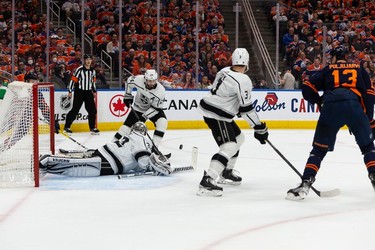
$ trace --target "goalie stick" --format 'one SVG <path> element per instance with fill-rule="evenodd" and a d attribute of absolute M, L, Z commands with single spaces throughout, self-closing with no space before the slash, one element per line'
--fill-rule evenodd
<path fill-rule="evenodd" d="M 176 167 L 174 169 L 172 173 L 176 173 L 188 171 L 192 171 L 196 169 L 197 167 L 198 148 L 197 147 L 193 147 L 192 149 L 191 158 L 191 165 Z M 141 172 L 137 172 L 125 174 L 120 174 L 117 176 L 119 180 L 123 179 L 124 178 L 136 177 L 148 175 L 157 176 L 158 174 L 153 171 L 143 171 Z"/>
<path fill-rule="evenodd" d="M 311 186 L 311 189 L 320 197 L 332 197 L 336 196 L 340 194 L 340 189 L 336 189 L 325 191 L 320 191 Z M 278 155 L 291 167 L 294 172 L 298 174 L 299 177 L 302 177 L 302 174 L 293 166 L 279 150 L 267 139 L 265 141 L 269 144 Z"/>

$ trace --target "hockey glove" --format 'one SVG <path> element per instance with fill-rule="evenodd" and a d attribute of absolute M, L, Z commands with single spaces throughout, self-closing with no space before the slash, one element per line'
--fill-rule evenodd
<path fill-rule="evenodd" d="M 265 144 L 269 134 L 268 133 L 268 126 L 267 128 L 266 123 L 262 122 L 261 124 L 257 125 L 254 126 L 254 131 L 255 129 L 254 136 L 261 144 Z"/>
<path fill-rule="evenodd" d="M 125 100 L 123 100 L 126 106 L 129 107 L 130 107 L 133 102 L 133 96 L 130 94 L 125 94 L 124 99 Z"/>

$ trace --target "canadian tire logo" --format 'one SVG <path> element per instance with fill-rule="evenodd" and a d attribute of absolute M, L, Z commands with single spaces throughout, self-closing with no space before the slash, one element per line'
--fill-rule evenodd
<path fill-rule="evenodd" d="M 65 110 L 69 110 L 71 108 L 72 104 L 72 98 L 69 98 L 68 95 L 62 95 L 60 98 L 60 103 L 61 109 Z"/>
<path fill-rule="evenodd" d="M 275 92 L 268 92 L 265 98 L 265 99 L 268 103 L 270 106 L 274 105 L 278 102 L 278 98 Z"/>
<path fill-rule="evenodd" d="M 129 109 L 125 104 L 123 101 L 124 95 L 120 94 L 119 94 L 112 97 L 109 103 L 109 107 L 110 111 L 114 116 L 119 117 L 125 116 L 129 111 Z"/>

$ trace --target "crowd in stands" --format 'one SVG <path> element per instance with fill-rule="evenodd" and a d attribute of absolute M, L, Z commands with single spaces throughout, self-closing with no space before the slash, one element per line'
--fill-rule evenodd
<path fill-rule="evenodd" d="M 142 74 L 149 68 L 157 68 L 157 43 L 157 34 L 158 28 L 160 35 L 160 80 L 166 87 L 171 88 L 187 89 L 206 88 L 212 83 L 218 69 L 229 65 L 231 52 L 228 46 L 228 36 L 224 34 L 224 19 L 220 12 L 218 0 L 201 0 L 199 9 L 200 19 L 197 31 L 196 28 L 196 9 L 195 0 L 167 0 L 161 1 L 160 22 L 157 24 L 157 0 L 150 1 L 130 0 L 124 3 L 123 16 L 121 63 L 123 68 L 135 75 Z M 85 29 L 94 42 L 94 51 L 98 57 L 103 49 L 113 58 L 115 63 L 113 64 L 115 75 L 118 75 L 119 41 L 118 8 L 109 0 L 102 1 L 95 0 L 88 1 L 85 18 Z M 199 35 L 199 55 L 196 54 L 196 31 Z M 196 70 L 196 56 L 198 56 L 198 77 Z"/>
<path fill-rule="evenodd" d="M 115 76 L 119 76 L 119 64 L 129 72 L 135 75 L 142 74 L 149 68 L 157 68 L 156 52 L 157 30 L 160 29 L 160 80 L 166 87 L 182 89 L 208 88 L 213 81 L 217 71 L 230 64 L 231 51 L 228 45 L 228 37 L 224 32 L 224 19 L 220 12 L 219 0 L 199 0 L 200 5 L 198 30 L 196 30 L 196 0 L 161 0 L 160 23 L 157 23 L 157 0 L 130 0 L 123 3 L 122 51 L 120 53 L 119 38 L 119 16 L 118 1 L 112 0 L 86 0 L 84 8 L 84 26 L 86 34 L 92 38 L 94 55 L 100 57 L 102 50 L 106 51 L 113 59 L 113 71 Z M 41 0 L 24 0 L 16 1 L 15 26 L 15 41 L 12 40 L 12 9 L 10 0 L 5 0 L 0 2 L 0 70 L 11 72 L 12 41 L 16 49 L 14 60 L 15 64 L 15 80 L 23 80 L 25 75 L 30 72 L 37 74 L 40 81 L 46 81 L 47 70 L 51 81 L 58 82 L 57 86 L 66 87 L 73 72 L 81 63 L 82 52 L 80 44 L 74 44 L 74 36 L 80 37 L 80 33 L 72 34 L 64 27 L 55 27 L 54 23 L 50 22 L 50 34 L 46 35 L 46 14 L 39 14 Z M 61 9 L 61 21 L 70 18 L 76 22 L 77 27 L 81 27 L 81 0 L 61 0 L 57 2 Z M 98 75 L 99 85 L 107 86 L 104 72 L 99 65 L 95 65 Z M 196 31 L 199 35 L 199 54 L 196 53 Z M 49 37 L 49 51 L 47 51 L 47 37 Z M 123 60 L 119 63 L 119 53 Z M 199 71 L 196 78 L 196 67 Z M 47 55 L 49 60 L 49 65 L 47 65 Z M 196 57 L 198 57 L 198 67 Z"/>
<path fill-rule="evenodd" d="M 320 1 L 314 0 L 280 0 L 279 3 L 281 16 L 279 20 L 282 28 L 281 32 L 281 48 L 284 59 L 285 68 L 290 68 L 297 81 L 296 87 L 299 87 L 302 81 L 306 79 L 316 71 L 322 69 L 324 63 L 330 63 L 330 50 L 340 45 L 345 47 L 349 55 L 348 61 L 363 64 L 370 75 L 373 84 L 375 84 L 375 1 L 371 0 L 324 0 Z M 275 4 L 269 5 L 270 20 L 275 20 L 277 11 Z M 323 48 L 324 25 L 327 27 L 326 38 L 326 47 Z"/>

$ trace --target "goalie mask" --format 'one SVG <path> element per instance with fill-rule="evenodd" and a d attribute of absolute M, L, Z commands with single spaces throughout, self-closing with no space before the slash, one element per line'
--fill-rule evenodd
<path fill-rule="evenodd" d="M 149 69 L 151 70 L 146 70 L 145 75 L 145 82 L 146 88 L 150 90 L 150 89 L 154 89 L 156 87 L 156 83 L 158 76 L 157 72 L 153 69 Z"/>
<path fill-rule="evenodd" d="M 133 133 L 144 136 L 147 134 L 147 129 L 146 125 L 142 122 L 136 122 L 131 128 L 131 133 Z"/>
<path fill-rule="evenodd" d="M 169 161 L 168 158 L 163 155 L 157 155 L 154 153 L 153 152 L 150 156 L 149 161 L 150 167 L 160 175 L 169 175 L 171 174 L 173 170 Z"/>

